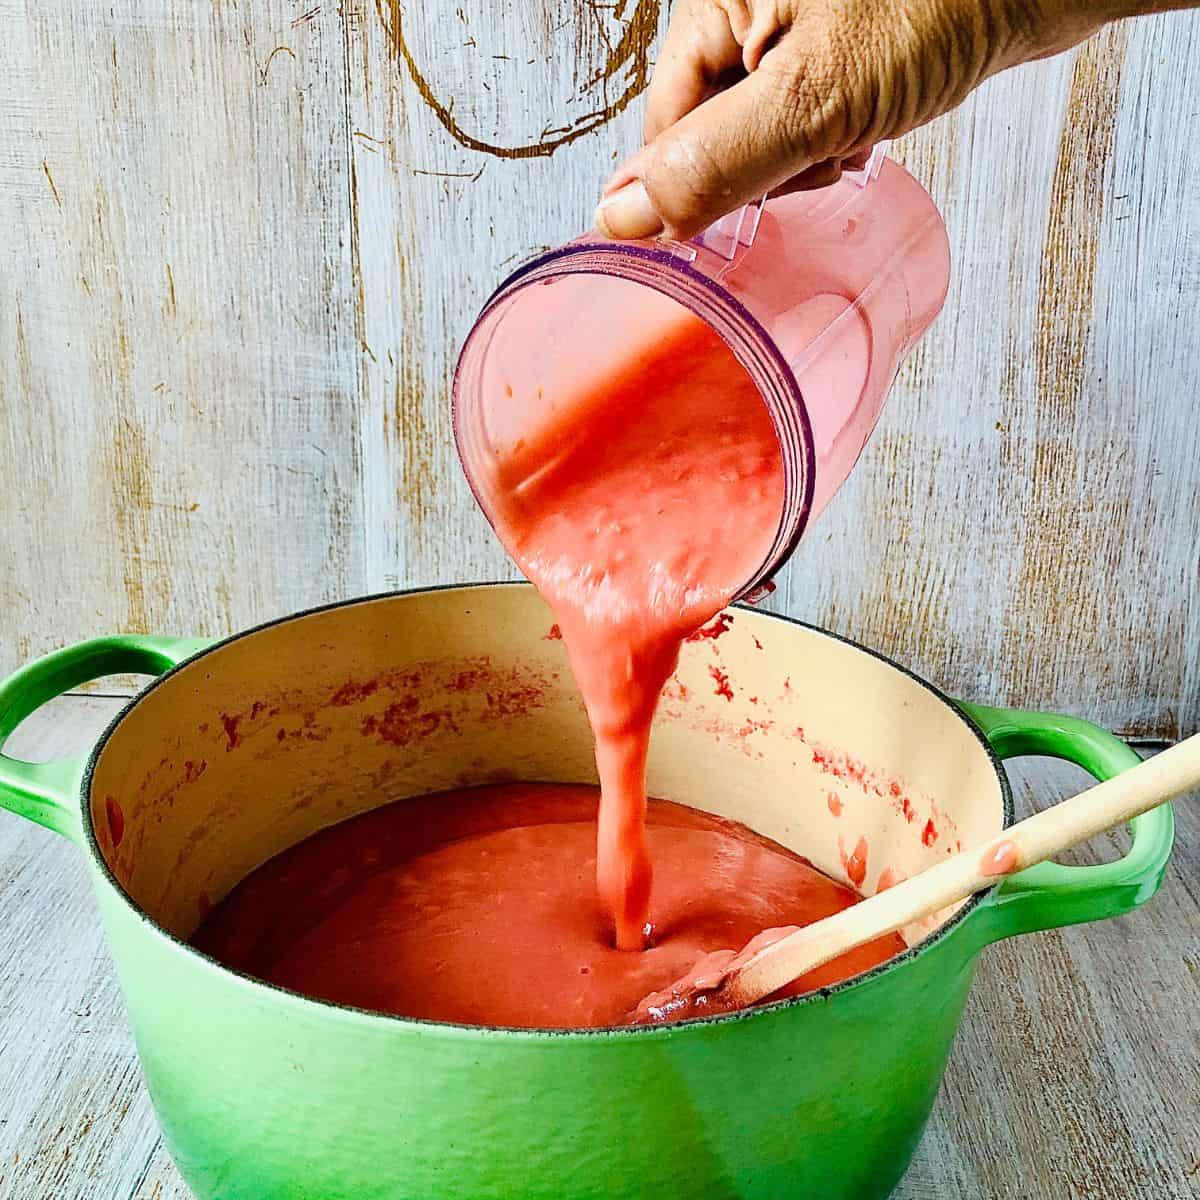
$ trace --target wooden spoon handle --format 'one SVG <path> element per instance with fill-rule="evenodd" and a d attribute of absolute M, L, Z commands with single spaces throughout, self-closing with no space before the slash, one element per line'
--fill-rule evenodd
<path fill-rule="evenodd" d="M 752 1004 L 826 962 L 858 946 L 895 931 L 994 885 L 999 877 L 1032 866 L 1200 785 L 1200 737 L 1199 733 L 1132 768 L 1012 826 L 983 845 L 959 853 L 889 889 L 778 940 L 755 953 L 725 978 L 720 990 L 737 1006 Z"/>

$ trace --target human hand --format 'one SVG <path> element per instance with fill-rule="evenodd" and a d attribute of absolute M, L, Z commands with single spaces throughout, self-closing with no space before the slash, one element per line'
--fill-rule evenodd
<path fill-rule="evenodd" d="M 1103 0 L 678 0 L 648 92 L 644 147 L 619 168 L 607 184 L 595 217 L 598 230 L 613 238 L 690 237 L 726 213 L 763 194 L 818 187 L 836 182 L 844 168 L 862 167 L 876 142 L 903 134 L 952 109 L 986 78 L 1012 65 L 1060 52 L 1085 39 L 1107 21 L 1128 13 Z"/>

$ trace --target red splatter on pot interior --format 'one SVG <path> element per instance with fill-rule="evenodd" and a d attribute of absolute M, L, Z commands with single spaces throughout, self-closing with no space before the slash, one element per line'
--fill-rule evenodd
<path fill-rule="evenodd" d="M 107 825 L 112 847 L 115 849 L 119 847 L 124 837 L 125 827 L 125 819 L 123 810 L 120 804 L 114 796 L 109 795 L 105 797 L 104 805 Z"/>
<path fill-rule="evenodd" d="M 372 679 L 360 683 L 352 680 L 348 681 L 337 690 L 330 698 L 330 704 L 335 707 L 341 707 L 361 703 L 379 690 L 379 679 Z"/>
<path fill-rule="evenodd" d="M 734 696 L 729 677 L 727 673 L 714 665 L 710 665 L 708 669 L 710 674 L 716 685 L 715 694 L 731 702 Z"/>
<path fill-rule="evenodd" d="M 240 744 L 239 724 L 243 718 L 241 714 L 221 714 L 220 718 L 227 740 L 226 752 L 235 750 Z"/>
<path fill-rule="evenodd" d="M 852 851 L 847 852 L 842 838 L 839 835 L 838 842 L 839 854 L 843 868 L 850 883 L 857 889 L 861 888 L 866 876 L 868 861 L 868 843 L 866 837 L 859 837 Z"/>

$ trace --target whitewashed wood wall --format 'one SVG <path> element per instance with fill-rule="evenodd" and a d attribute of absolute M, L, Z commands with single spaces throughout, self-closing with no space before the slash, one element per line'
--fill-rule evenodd
<path fill-rule="evenodd" d="M 657 0 L 462 0 L 461 5 L 363 0 L 0 1 L 0 672 L 69 640 L 120 629 L 214 635 L 312 604 L 400 586 L 509 576 L 510 567 L 471 504 L 451 448 L 446 384 L 458 344 L 482 298 L 517 261 L 582 229 L 603 176 L 637 142 L 642 91 L 667 6 Z M 1130 733 L 1175 736 L 1200 724 L 1200 17 L 1179 14 L 1112 29 L 1074 54 L 993 80 L 962 111 L 897 145 L 896 154 L 930 186 L 949 222 L 956 265 L 946 312 L 903 373 L 872 447 L 781 583 L 775 605 L 870 643 L 965 696 L 1081 712 Z"/>

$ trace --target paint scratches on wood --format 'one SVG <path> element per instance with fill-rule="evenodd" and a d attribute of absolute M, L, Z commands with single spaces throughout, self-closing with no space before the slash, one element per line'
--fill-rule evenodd
<path fill-rule="evenodd" d="M 51 191 L 56 206 L 61 210 L 62 208 L 62 200 L 48 164 L 43 158 L 42 164 L 42 168 Z"/>
<path fill-rule="evenodd" d="M 469 150 L 502 158 L 521 159 L 548 156 L 599 128 L 624 111 L 649 83 L 649 52 L 659 25 L 661 0 L 621 0 L 616 4 L 602 4 L 595 0 L 540 1 L 543 45 L 531 45 L 523 22 L 514 10 L 512 22 L 496 22 L 494 4 L 462 4 L 455 9 L 453 39 L 444 35 L 448 21 L 444 9 L 407 5 L 400 0 L 378 0 L 378 12 L 396 53 L 422 100 L 453 139 Z M 528 114 L 533 122 L 521 141 L 499 135 L 522 116 L 507 98 L 520 93 L 532 69 L 543 70 L 551 80 L 564 76 L 563 63 L 573 64 L 574 94 L 559 95 L 555 110 Z M 492 107 L 484 93 L 495 92 L 505 120 L 493 122 L 497 132 L 483 132 L 489 121 L 479 110 Z M 507 30 L 518 35 L 506 42 L 495 38 Z"/>
<path fill-rule="evenodd" d="M 142 414 L 133 395 L 133 352 L 130 344 L 129 315 L 120 270 L 125 247 L 120 228 L 114 226 L 108 193 L 97 185 L 88 251 L 98 277 L 104 279 L 105 317 L 91 330 L 90 345 L 97 380 L 102 384 L 106 401 L 100 418 L 109 495 L 109 504 L 116 536 L 114 546 L 125 598 L 125 611 L 119 632 L 150 633 L 150 610 L 144 560 L 154 543 L 152 462 Z"/>
<path fill-rule="evenodd" d="M 425 370 L 427 346 L 424 330 L 421 283 L 419 271 L 419 251 L 414 241 L 397 248 L 398 276 L 404 326 L 400 332 L 399 355 L 395 372 L 394 398 L 389 428 L 390 438 L 399 451 L 400 471 L 397 498 L 408 515 L 414 537 L 422 540 L 429 534 L 428 523 L 434 511 L 438 484 L 435 462 L 437 450 L 433 435 Z M 448 404 L 448 397 L 439 394 L 432 399 Z"/>
<path fill-rule="evenodd" d="M 111 475 L 115 521 L 127 604 L 123 632 L 147 633 L 151 631 L 148 608 L 143 556 L 152 544 L 151 512 L 152 500 L 151 470 L 145 433 L 139 423 L 125 412 L 119 412 L 112 434 Z"/>
<path fill-rule="evenodd" d="M 1087 662 L 1098 687 L 1114 666 L 1103 631 L 1111 622 L 1101 607 L 1109 591 L 1093 577 L 1110 569 L 1093 547 L 1082 545 L 1081 507 L 1088 502 L 1080 474 L 1083 445 L 1091 443 L 1096 450 L 1085 462 L 1094 475 L 1092 492 L 1105 507 L 1099 527 L 1102 534 L 1130 528 L 1129 491 L 1120 487 L 1122 438 L 1096 438 L 1087 413 L 1097 266 L 1102 244 L 1127 35 L 1125 25 L 1114 25 L 1085 44 L 1075 57 L 1053 176 L 1037 301 L 1033 445 L 1025 447 L 1021 468 L 1028 472 L 1030 489 L 1025 519 L 1030 533 L 1022 542 L 1017 586 L 1025 611 L 1019 632 L 1012 627 L 1012 656 L 1005 666 L 1008 686 L 1043 686 L 1047 667 L 1057 658 L 1044 639 L 1057 640 L 1064 629 L 1071 629 L 1071 655 Z"/>
<path fill-rule="evenodd" d="M 1114 25 L 1084 45 L 1075 61 L 1053 180 L 1048 225 L 1045 238 L 1038 306 L 1037 396 L 1040 411 L 1052 419 L 1073 416 L 1082 396 L 1089 349 L 1094 285 L 1107 202 L 1107 193 L 1127 34 L 1124 25 Z"/>

